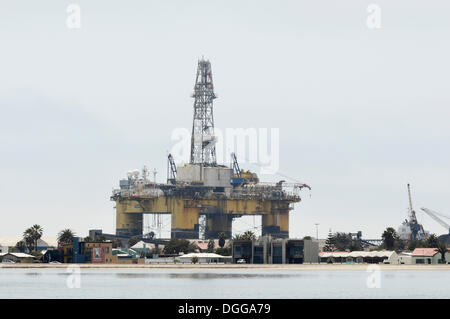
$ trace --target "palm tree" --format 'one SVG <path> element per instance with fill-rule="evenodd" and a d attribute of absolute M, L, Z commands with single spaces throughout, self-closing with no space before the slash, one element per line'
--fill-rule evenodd
<path fill-rule="evenodd" d="M 29 228 L 25 230 L 23 234 L 23 241 L 25 245 L 28 250 L 28 252 L 31 252 L 33 250 L 34 242 L 32 230 L 33 229 Z"/>
<path fill-rule="evenodd" d="M 29 248 L 31 251 L 34 246 L 34 250 L 37 250 L 37 245 L 38 241 L 42 236 L 43 232 L 43 228 L 39 225 L 36 224 L 24 231 L 23 236 L 28 248 Z"/>
<path fill-rule="evenodd" d="M 426 247 L 431 248 L 438 248 L 439 244 L 439 240 L 436 234 L 432 234 L 425 240 L 426 246 Z"/>
<path fill-rule="evenodd" d="M 256 239 L 256 235 L 251 231 L 247 231 L 242 234 L 238 234 L 233 237 L 233 240 L 240 240 L 251 241 L 255 239 Z"/>
<path fill-rule="evenodd" d="M 26 244 L 27 243 L 22 240 L 16 243 L 15 248 L 16 249 L 20 252 L 25 252 Z"/>
<path fill-rule="evenodd" d="M 386 249 L 388 250 L 392 250 L 394 247 L 395 243 L 398 238 L 398 237 L 394 228 L 390 227 L 388 227 L 383 233 L 382 235 L 383 243 Z"/>
<path fill-rule="evenodd" d="M 254 240 L 256 237 L 256 235 L 251 231 L 246 231 L 243 235 L 244 239 L 250 240 Z"/>
<path fill-rule="evenodd" d="M 445 254 L 446 254 L 448 250 L 447 246 L 443 243 L 440 243 L 437 248 L 438 253 L 442 254 L 441 255 L 441 259 L 443 264 L 446 264 Z"/>
<path fill-rule="evenodd" d="M 75 235 L 75 233 L 70 229 L 62 229 L 58 234 L 58 243 L 65 244 L 71 244 Z"/>

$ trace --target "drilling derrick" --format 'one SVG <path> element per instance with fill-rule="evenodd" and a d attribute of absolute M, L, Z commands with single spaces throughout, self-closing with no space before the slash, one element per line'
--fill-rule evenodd
<path fill-rule="evenodd" d="M 194 104 L 194 111 L 192 131 L 191 142 L 191 153 L 190 164 L 200 164 L 206 166 L 216 166 L 216 157 L 214 128 L 213 109 L 213 101 L 216 97 L 214 91 L 211 68 L 210 62 L 202 59 L 198 63 L 195 87 L 192 97 L 195 99 Z"/>

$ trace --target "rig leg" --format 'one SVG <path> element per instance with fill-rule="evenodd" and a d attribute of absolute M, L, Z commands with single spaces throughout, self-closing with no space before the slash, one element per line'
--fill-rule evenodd
<path fill-rule="evenodd" d="M 262 235 L 270 235 L 277 238 L 289 238 L 289 210 L 275 210 L 266 215 L 262 215 Z"/>
<path fill-rule="evenodd" d="M 198 221 L 199 213 L 198 208 L 183 207 L 184 205 L 177 203 L 171 213 L 171 238 L 199 239 L 199 226 Z"/>
<path fill-rule="evenodd" d="M 116 235 L 125 237 L 129 237 L 138 236 L 142 235 L 143 223 L 143 213 L 125 213 L 126 205 L 121 203 L 118 200 L 116 203 Z"/>
<path fill-rule="evenodd" d="M 211 214 L 206 216 L 206 224 L 207 228 L 205 236 L 208 239 L 215 239 L 219 238 L 219 233 L 225 233 L 227 239 L 230 239 L 232 235 L 232 214 Z"/>

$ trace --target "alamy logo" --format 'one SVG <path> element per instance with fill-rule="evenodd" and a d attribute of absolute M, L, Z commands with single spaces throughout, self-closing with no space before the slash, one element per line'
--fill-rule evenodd
<path fill-rule="evenodd" d="M 370 273 L 366 280 L 366 283 L 367 287 L 371 289 L 376 288 L 381 288 L 381 270 L 379 266 L 377 265 L 369 265 L 366 270 L 369 274 Z"/>
<path fill-rule="evenodd" d="M 381 28 L 381 9 L 379 5 L 371 3 L 367 8 L 367 11 L 369 14 L 366 21 L 366 24 L 369 29 L 377 29 Z"/>
<path fill-rule="evenodd" d="M 66 280 L 66 282 L 67 288 L 71 289 L 76 288 L 80 288 L 81 286 L 81 274 L 80 267 L 77 265 L 71 265 L 67 267 L 66 272 L 67 273 L 69 274 Z"/>
<path fill-rule="evenodd" d="M 216 155 L 218 163 L 230 163 L 230 153 L 235 153 L 240 163 L 254 164 L 259 167 L 261 174 L 276 174 L 279 169 L 279 128 L 226 128 L 224 132 L 215 127 L 214 135 Z M 191 147 L 191 132 L 185 128 L 177 128 L 172 131 L 171 140 L 176 141 L 170 152 L 178 164 L 189 162 Z"/>
<path fill-rule="evenodd" d="M 80 29 L 81 27 L 81 9 L 79 5 L 77 4 L 69 4 L 66 10 L 68 14 L 66 21 L 66 24 L 67 28 L 72 29 Z"/>

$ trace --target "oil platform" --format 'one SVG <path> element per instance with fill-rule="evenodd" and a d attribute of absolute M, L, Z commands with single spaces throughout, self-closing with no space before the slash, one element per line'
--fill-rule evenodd
<path fill-rule="evenodd" d="M 181 166 L 176 166 L 173 157 L 169 154 L 167 163 L 168 183 L 157 183 L 148 179 L 148 170 L 144 167 L 143 171 L 136 170 L 128 172 L 126 179 L 120 180 L 120 189 L 114 189 L 111 199 L 116 205 L 116 236 L 124 237 L 143 236 L 143 214 L 171 214 L 171 238 L 198 239 L 200 230 L 199 218 L 206 220 L 203 234 L 205 238 L 218 238 L 220 233 L 225 233 L 228 239 L 232 236 L 232 219 L 247 215 L 262 215 L 262 235 L 271 235 L 272 237 L 289 238 L 289 213 L 293 208 L 293 204 L 301 201 L 299 191 L 305 187 L 310 189 L 309 185 L 298 183 L 286 183 L 282 180 L 277 183 L 262 183 L 254 172 L 240 170 L 236 155 L 232 153 L 233 164 L 229 167 L 217 164 L 214 129 L 213 102 L 216 97 L 213 84 L 211 66 L 209 61 L 203 59 L 199 61 L 193 95 L 194 101 L 194 111 L 192 128 L 190 162 Z"/>

